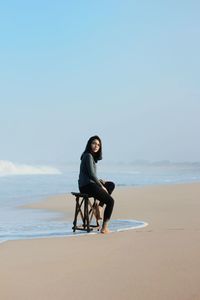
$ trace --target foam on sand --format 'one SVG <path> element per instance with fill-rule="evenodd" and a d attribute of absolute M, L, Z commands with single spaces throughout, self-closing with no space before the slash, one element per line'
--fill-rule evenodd
<path fill-rule="evenodd" d="M 10 240 L 16 240 L 33 239 L 44 238 L 67 237 L 78 236 L 92 234 L 98 234 L 101 232 L 95 229 L 89 233 L 86 231 L 82 231 L 78 230 L 74 233 L 72 229 L 72 222 L 55 222 L 47 223 L 45 222 L 42 224 L 35 225 L 27 224 L 23 226 L 17 226 L 15 223 L 14 226 L 10 226 L 4 233 L 0 231 L 0 243 Z M 133 220 L 125 220 L 119 219 L 117 220 L 111 220 L 109 224 L 109 228 L 112 233 L 142 228 L 149 224 L 143 221 Z"/>

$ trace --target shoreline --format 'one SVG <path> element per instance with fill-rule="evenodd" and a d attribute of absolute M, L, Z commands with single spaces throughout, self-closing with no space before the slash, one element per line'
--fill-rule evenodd
<path fill-rule="evenodd" d="M 199 216 L 200 204 L 199 200 L 200 190 L 200 182 L 190 184 L 162 185 L 135 188 L 117 188 L 113 195 L 115 203 L 112 219 L 120 218 L 142 220 L 148 223 L 146 227 L 105 235 L 99 234 L 93 235 L 87 234 L 78 238 L 69 237 L 32 239 L 28 240 L 8 241 L 0 245 L 0 263 L 1 267 L 0 276 L 1 283 L 0 294 L 0 299 L 39 300 L 63 300 L 69 297 L 77 300 L 85 298 L 99 300 L 103 298 L 119 300 L 123 299 L 128 300 L 136 299 L 141 300 L 198 300 L 200 296 L 199 280 L 200 276 L 200 260 L 199 256 L 200 248 L 200 220 Z M 74 210 L 74 198 L 69 194 L 56 197 L 52 196 L 37 203 L 32 204 L 30 208 L 46 209 L 64 213 L 64 218 L 73 218 Z"/>
<path fill-rule="evenodd" d="M 75 235 L 72 230 L 72 224 L 74 216 L 75 200 L 74 196 L 71 195 L 71 192 L 67 192 L 69 193 L 48 196 L 37 201 L 23 205 L 18 206 L 17 208 L 27 210 L 30 214 L 31 210 L 41 213 L 41 223 L 44 216 L 45 222 L 40 224 L 40 228 L 38 232 L 33 229 L 32 233 L 24 228 L 24 231 L 15 234 L 9 238 L 2 236 L 2 240 L 0 240 L 0 244 L 12 241 L 40 239 L 73 237 Z M 162 184 L 139 186 L 118 186 L 114 192 L 114 196 L 115 198 L 115 193 L 120 195 L 123 191 L 136 194 L 140 193 L 139 191 L 145 192 L 152 191 L 156 190 L 165 189 L 168 187 L 172 189 L 178 187 L 191 186 L 195 186 L 200 184 L 200 182 L 194 182 L 186 184 L 181 183 L 175 184 Z M 139 220 L 135 218 L 129 216 L 128 218 L 131 222 L 135 220 L 136 222 L 140 221 L 144 223 L 143 227 L 150 225 L 144 220 Z M 121 213 L 119 216 L 119 210 L 116 216 L 118 221 L 122 220 L 126 221 Z M 119 232 L 121 228 L 114 226 L 112 232 Z M 123 229 L 122 231 L 129 230 L 131 226 L 130 227 L 130 223 L 128 227 Z M 136 227 L 131 229 L 134 230 L 138 229 L 137 224 Z M 113 215 L 115 216 L 116 212 L 114 207 L 114 211 Z M 41 235 L 42 229 L 43 233 Z M 31 226 L 34 228 L 34 225 Z M 79 235 L 83 235 L 83 233 Z"/>
<path fill-rule="evenodd" d="M 158 197 L 159 193 L 165 191 L 169 191 L 169 196 L 173 196 L 173 189 L 175 194 L 177 193 L 177 190 L 179 190 L 179 195 L 184 195 L 184 189 L 189 189 L 192 193 L 193 188 L 197 188 L 200 187 L 200 182 L 193 182 L 191 183 L 166 184 L 158 185 L 132 186 L 124 187 L 117 187 L 112 195 L 115 200 L 115 204 L 113 212 L 112 218 L 120 218 L 124 219 L 124 215 L 125 216 L 130 219 L 134 219 L 134 214 L 128 213 L 129 205 L 132 206 L 131 199 L 135 197 L 143 199 L 143 202 L 147 200 L 149 192 L 151 201 L 152 200 L 152 196 L 156 198 L 156 203 L 160 205 Z M 36 209 L 43 210 L 48 212 L 52 212 L 59 213 L 60 217 L 57 218 L 61 221 L 73 221 L 74 215 L 75 203 L 75 199 L 73 195 L 69 192 L 70 193 L 49 196 L 42 199 L 36 202 L 29 204 L 21 206 L 22 208 L 29 209 Z M 137 210 L 141 204 L 142 207 L 143 203 L 137 201 L 137 202 Z M 126 198 L 125 201 L 121 201 L 122 196 Z M 130 193 L 131 197 L 128 197 Z M 123 207 L 125 203 L 126 207 Z"/>
<path fill-rule="evenodd" d="M 55 213 L 55 217 L 49 217 L 49 224 L 53 221 L 64 222 L 68 222 L 68 224 L 72 224 L 74 216 L 75 203 L 75 199 L 73 195 L 72 196 L 70 191 L 69 193 L 49 196 L 39 200 L 39 201 L 27 204 L 19 207 L 26 209 L 40 210 L 49 213 Z M 153 193 L 160 190 L 168 190 L 168 186 L 171 189 L 176 189 L 176 186 L 180 188 L 186 186 L 190 187 L 200 185 L 200 182 L 193 182 L 191 183 L 166 184 L 162 184 L 139 186 L 128 186 L 124 187 L 124 186 L 117 187 L 113 194 L 115 199 L 115 192 L 117 198 L 123 194 L 123 192 L 133 193 L 140 197 L 140 190 L 141 192 L 141 197 L 143 197 L 143 193 L 148 193 L 149 191 Z M 114 218 L 120 219 L 124 219 L 122 214 L 120 214 L 118 210 L 117 213 L 114 207 L 112 219 Z M 65 233 L 62 234 L 54 237 L 56 238 L 68 237 L 68 233 L 65 237 Z M 44 238 L 54 238 L 53 236 L 48 236 L 44 237 L 38 237 L 39 239 Z M 150 224 L 144 220 L 140 220 L 148 225 Z M 134 219 L 134 216 L 130 217 L 129 215 L 128 219 Z M 74 236 L 72 231 L 70 236 Z M 29 239 L 35 239 L 33 238 L 26 238 Z M 136 228 L 132 229 L 136 231 Z M 118 199 L 115 200 L 118 202 Z M 115 205 L 116 208 L 116 202 Z M 125 204 L 128 205 L 128 203 Z"/>

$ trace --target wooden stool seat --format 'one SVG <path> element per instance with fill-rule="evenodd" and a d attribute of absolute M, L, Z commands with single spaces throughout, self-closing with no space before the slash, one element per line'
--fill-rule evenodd
<path fill-rule="evenodd" d="M 75 214 L 72 228 L 74 233 L 77 230 L 83 230 L 89 232 L 93 230 L 93 228 L 97 228 L 98 231 L 100 226 L 98 220 L 95 213 L 95 206 L 98 205 L 97 201 L 98 200 L 93 197 L 92 197 L 87 194 L 83 193 L 71 192 L 71 194 L 75 196 L 76 203 L 75 210 Z M 82 222 L 82 224 L 77 224 L 78 220 L 78 217 Z M 92 224 L 93 219 L 95 219 L 96 225 Z"/>

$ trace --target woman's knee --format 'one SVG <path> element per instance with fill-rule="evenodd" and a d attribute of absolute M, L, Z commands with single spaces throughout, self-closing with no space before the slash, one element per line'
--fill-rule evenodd
<path fill-rule="evenodd" d="M 108 184 L 110 189 L 113 190 L 114 190 L 115 187 L 115 183 L 111 181 L 109 181 Z"/>
<path fill-rule="evenodd" d="M 112 182 L 107 182 L 107 184 L 105 185 L 110 195 L 112 193 L 115 188 L 115 184 Z"/>

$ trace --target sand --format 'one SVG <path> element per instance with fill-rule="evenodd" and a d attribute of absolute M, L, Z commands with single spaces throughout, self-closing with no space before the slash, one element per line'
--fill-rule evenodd
<path fill-rule="evenodd" d="M 79 237 L 54 238 L 17 241 L 10 241 L 0 245 L 0 300 L 7 300 L 57 300 L 101 299 L 172 300 L 200 300 L 200 212 L 200 183 L 130 188 L 117 188 L 113 195 L 115 199 L 115 208 L 113 214 L 113 219 L 132 219 L 146 221 L 149 225 L 144 228 L 109 234 L 86 235 Z M 74 200 L 71 195 L 63 195 L 52 197 L 41 202 L 30 206 L 32 207 L 48 209 L 63 212 L 62 218 L 72 220 L 74 212 Z"/>

